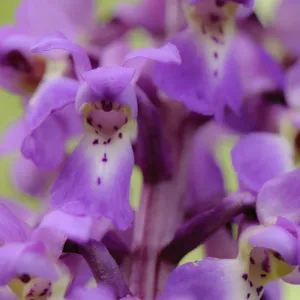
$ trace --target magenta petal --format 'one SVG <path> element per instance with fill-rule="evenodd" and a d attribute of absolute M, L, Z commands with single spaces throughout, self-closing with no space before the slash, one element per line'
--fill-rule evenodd
<path fill-rule="evenodd" d="M 23 0 L 17 11 L 16 19 L 18 27 L 22 28 L 27 34 L 38 36 L 52 33 L 59 30 L 63 30 L 63 33 L 69 38 L 74 39 L 79 38 L 80 33 L 85 29 L 89 29 L 91 26 L 95 9 L 93 0 L 86 0 L 85 1 L 79 0 L 53 0 L 49 2 L 48 0 Z"/>
<path fill-rule="evenodd" d="M 57 33 L 50 34 L 43 37 L 31 48 L 31 51 L 35 53 L 40 52 L 47 51 L 55 49 L 59 49 L 69 51 L 73 57 L 75 66 L 76 73 L 78 78 L 81 78 L 82 72 L 91 70 L 91 64 L 88 56 L 84 49 L 80 47 L 80 46 L 69 40 L 61 33 L 57 32 Z"/>
<path fill-rule="evenodd" d="M 129 204 L 129 199 L 130 179 L 134 162 L 132 148 L 130 141 L 124 134 L 122 140 L 117 136 L 113 137 L 109 144 L 103 144 L 105 139 L 96 134 L 88 134 L 80 143 L 70 156 L 66 162 L 51 188 L 51 205 L 53 209 L 60 209 L 67 213 L 81 215 L 87 215 L 100 217 L 104 216 L 112 220 L 119 228 L 124 229 L 128 228 L 132 220 L 133 214 Z M 99 143 L 93 143 L 96 139 Z"/>
<path fill-rule="evenodd" d="M 7 128 L 1 138 L 0 149 L 0 156 L 8 154 L 13 151 L 19 151 L 21 147 L 22 142 L 25 137 L 27 133 L 26 126 L 24 119 L 19 119 Z"/>
<path fill-rule="evenodd" d="M 57 117 L 51 116 L 44 121 L 39 127 L 35 129 L 24 139 L 21 150 L 23 155 L 28 159 L 32 160 L 37 166 L 46 170 L 53 170 L 57 168 L 62 162 L 65 154 L 65 140 L 66 138 L 64 130 L 63 125 Z"/>
<path fill-rule="evenodd" d="M 278 135 L 269 133 L 251 133 L 240 139 L 232 150 L 232 162 L 242 186 L 257 193 L 265 182 L 279 175 L 292 169 L 293 165 L 293 151 L 286 139 Z"/>
<path fill-rule="evenodd" d="M 52 179 L 54 175 L 53 173 L 37 167 L 33 161 L 25 158 L 21 155 L 14 164 L 12 171 L 12 181 L 20 191 L 28 194 L 34 196 L 41 196 L 45 195 L 48 186 Z"/>
<path fill-rule="evenodd" d="M 27 224 L 25 223 L 14 214 L 5 204 L 1 203 L 0 204 L 0 244 L 12 242 L 20 242 L 28 240 L 30 236 L 30 230 Z M 19 212 L 19 209 L 14 211 Z"/>
<path fill-rule="evenodd" d="M 53 80 L 46 81 L 41 84 L 36 92 L 31 99 L 28 106 L 28 112 L 26 118 L 27 124 L 30 129 L 33 130 L 35 129 L 43 123 L 49 115 L 64 108 L 66 106 L 70 104 L 75 102 L 77 91 L 79 87 L 79 83 L 77 81 L 70 78 L 63 77 Z"/>
<path fill-rule="evenodd" d="M 43 218 L 39 226 L 41 228 L 45 228 L 53 230 L 61 233 L 73 240 L 80 242 L 86 242 L 90 239 L 92 224 L 92 218 L 87 216 L 76 216 L 69 214 L 63 212 L 58 210 L 54 210 Z"/>
<path fill-rule="evenodd" d="M 257 213 L 259 220 L 263 223 L 275 223 L 278 216 L 283 217 L 297 224 L 300 224 L 300 205 L 299 201 L 300 197 L 300 187 L 299 183 L 300 177 L 300 168 L 269 181 L 263 186 L 258 195 L 257 204 Z"/>
<path fill-rule="evenodd" d="M 249 237 L 248 241 L 252 246 L 256 247 L 260 247 L 272 250 L 279 253 L 289 265 L 298 265 L 298 249 L 297 238 L 283 228 L 279 226 L 267 226 Z"/>

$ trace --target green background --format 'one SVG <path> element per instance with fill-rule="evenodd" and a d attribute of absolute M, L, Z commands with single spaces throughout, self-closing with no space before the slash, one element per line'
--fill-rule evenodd
<path fill-rule="evenodd" d="M 8 125 L 22 115 L 21 104 L 19 97 L 15 96 L 4 91 L 0 89 L 0 133 L 2 133 Z M 10 198 L 21 199 L 25 201 L 29 200 L 23 195 L 21 195 L 14 189 L 10 183 L 10 166 L 15 156 L 11 155 L 11 156 L 0 159 L 0 196 L 4 196 Z M 20 1 L 16 0 L 1 0 L 0 11 L 0 25 L 2 25 L 14 22 L 14 13 Z M 300 300 L 300 286 L 284 285 L 284 297 L 281 299 L 288 300 Z M 102 0 L 99 6 L 101 12 L 104 13 L 103 6 L 110 7 L 114 1 L 110 0 Z"/>

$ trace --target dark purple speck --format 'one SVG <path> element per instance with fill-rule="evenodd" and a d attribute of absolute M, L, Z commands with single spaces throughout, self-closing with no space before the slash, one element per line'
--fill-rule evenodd
<path fill-rule="evenodd" d="M 93 145 L 95 145 L 99 143 L 98 139 L 96 139 L 93 141 Z"/>
<path fill-rule="evenodd" d="M 118 136 L 119 136 L 120 139 L 122 139 L 122 133 L 120 132 Z"/>

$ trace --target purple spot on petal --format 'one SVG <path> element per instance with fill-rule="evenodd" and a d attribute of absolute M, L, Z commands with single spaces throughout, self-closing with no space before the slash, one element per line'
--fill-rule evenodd
<path fill-rule="evenodd" d="M 243 274 L 242 277 L 245 281 L 248 279 L 248 274 Z"/>
<path fill-rule="evenodd" d="M 114 130 L 116 131 L 120 129 L 119 128 L 118 126 L 114 126 Z"/>
<path fill-rule="evenodd" d="M 212 41 L 213 41 L 218 44 L 223 45 L 224 45 L 224 42 L 216 37 L 217 36 L 211 36 Z"/>
<path fill-rule="evenodd" d="M 212 14 L 214 13 L 210 14 L 209 19 L 210 17 L 210 22 L 212 23 L 216 23 L 220 21 L 220 16 L 216 14 Z"/>
<path fill-rule="evenodd" d="M 279 260 L 282 261 L 284 260 L 282 256 L 277 252 L 274 252 L 274 257 Z"/>
<path fill-rule="evenodd" d="M 252 281 L 249 280 L 249 283 L 250 287 L 253 287 L 253 285 Z"/>
<path fill-rule="evenodd" d="M 257 294 L 259 296 L 263 289 L 263 286 L 259 286 L 261 287 L 256 288 Z"/>
<path fill-rule="evenodd" d="M 32 287 L 27 294 L 26 297 L 30 297 L 34 295 L 34 290 Z"/>
<path fill-rule="evenodd" d="M 108 143 L 105 141 L 102 143 L 105 145 Z"/>
<path fill-rule="evenodd" d="M 96 126 L 100 129 L 102 129 L 102 125 L 100 124 L 99 124 Z"/>
<path fill-rule="evenodd" d="M 111 138 L 110 137 L 107 141 L 107 145 L 108 144 L 111 142 Z"/>
<path fill-rule="evenodd" d="M 101 100 L 103 111 L 108 112 L 112 111 L 113 107 L 113 105 L 111 101 L 107 101 L 103 100 L 102 102 Z"/>
<path fill-rule="evenodd" d="M 255 264 L 255 262 L 253 258 L 251 256 L 250 258 L 250 262 L 251 264 Z"/>
<path fill-rule="evenodd" d="M 128 118 L 126 116 L 125 123 L 126 125 L 128 121 Z"/>
<path fill-rule="evenodd" d="M 101 178 L 99 176 L 97 179 L 97 184 L 100 185 L 101 183 Z"/>
<path fill-rule="evenodd" d="M 20 276 L 19 279 L 24 283 L 28 283 L 31 279 L 31 278 L 28 274 L 24 274 Z"/>
<path fill-rule="evenodd" d="M 269 256 L 267 252 L 265 252 L 265 257 L 261 265 L 263 271 L 267 273 L 270 273 L 271 269 Z"/>
<path fill-rule="evenodd" d="M 213 53 L 215 59 L 218 59 L 219 55 L 217 51 L 214 51 L 214 55 Z"/>
<path fill-rule="evenodd" d="M 93 121 L 92 117 L 88 117 L 86 120 L 86 122 L 90 125 L 92 125 Z"/>
<path fill-rule="evenodd" d="M 249 292 L 247 295 L 247 299 L 249 299 L 251 295 Z"/>
<path fill-rule="evenodd" d="M 268 275 L 266 274 L 261 274 L 260 276 L 263 278 L 264 278 Z"/>
<path fill-rule="evenodd" d="M 48 292 L 49 291 L 46 287 L 41 294 L 38 296 L 42 297 L 40 296 L 45 296 Z"/>
<path fill-rule="evenodd" d="M 120 132 L 118 136 L 119 136 L 120 139 L 122 139 L 122 133 Z"/>
<path fill-rule="evenodd" d="M 95 130 L 95 133 L 98 134 L 98 132 L 99 131 Z"/>
<path fill-rule="evenodd" d="M 92 144 L 95 145 L 99 143 L 98 139 L 95 139 Z"/>
<path fill-rule="evenodd" d="M 104 162 L 107 162 L 107 157 L 105 152 L 103 159 L 102 157 L 102 161 Z"/>

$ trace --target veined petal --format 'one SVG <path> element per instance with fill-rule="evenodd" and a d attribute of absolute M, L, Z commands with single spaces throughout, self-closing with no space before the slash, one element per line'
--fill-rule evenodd
<path fill-rule="evenodd" d="M 48 51 L 55 49 L 65 50 L 70 52 L 74 60 L 75 70 L 78 78 L 82 80 L 82 74 L 84 71 L 88 71 L 92 69 L 90 61 L 88 56 L 84 49 L 75 43 L 69 40 L 60 32 L 56 32 L 45 36 L 40 39 L 30 50 L 35 53 L 39 52 Z"/>
<path fill-rule="evenodd" d="M 132 220 L 133 214 L 129 204 L 129 197 L 130 179 L 133 167 L 134 161 L 131 143 L 129 138 L 121 128 L 118 133 L 107 139 L 97 134 L 93 133 L 86 135 L 79 145 L 70 156 L 51 188 L 51 204 L 53 209 L 60 209 L 67 213 L 82 215 L 87 215 L 100 217 L 104 216 L 111 219 L 115 225 L 122 229 L 127 229 Z"/>
<path fill-rule="evenodd" d="M 84 1 L 80 0 L 55 0 L 50 2 L 46 0 L 24 0 L 18 8 L 16 17 L 17 21 L 17 26 L 30 35 L 39 36 L 52 33 L 59 30 L 63 30 L 63 33 L 69 38 L 74 40 L 90 28 L 92 24 L 92 20 L 95 9 L 93 0 L 88 0 Z"/>
<path fill-rule="evenodd" d="M 191 7 L 188 11 L 189 23 L 189 28 L 183 32 L 178 34 L 170 41 L 178 48 L 182 61 L 180 65 L 175 65 L 155 63 L 153 78 L 156 84 L 173 99 L 183 102 L 189 109 L 203 114 L 210 115 L 215 114 L 218 119 L 222 119 L 224 109 L 227 105 L 235 112 L 239 111 L 242 100 L 242 93 L 240 81 L 235 59 L 232 49 L 232 41 L 234 34 L 234 21 L 231 13 L 225 8 L 217 8 L 213 2 L 199 3 L 205 6 L 203 10 Z"/>
<path fill-rule="evenodd" d="M 241 183 L 244 187 L 251 190 L 257 193 L 265 182 L 292 169 L 293 167 L 293 151 L 286 139 L 276 134 L 268 133 L 251 133 L 240 139 L 232 150 L 232 159 L 233 165 Z"/>
<path fill-rule="evenodd" d="M 28 113 L 26 119 L 28 125 L 31 130 L 35 129 L 43 123 L 49 115 L 62 109 L 68 105 L 75 102 L 76 94 L 79 87 L 79 83 L 77 81 L 70 78 L 63 77 L 60 78 L 43 82 L 39 87 L 37 91 L 30 100 L 28 107 Z"/>
<path fill-rule="evenodd" d="M 283 217 L 297 224 L 300 224 L 300 206 L 299 202 L 300 192 L 299 182 L 300 176 L 300 168 L 276 178 L 269 181 L 263 186 L 258 195 L 257 204 L 257 213 L 259 220 L 263 223 L 275 223 L 279 216 Z"/>
<path fill-rule="evenodd" d="M 23 155 L 28 159 L 32 160 L 37 166 L 46 170 L 53 170 L 57 168 L 62 162 L 65 155 L 65 144 L 66 136 L 64 130 L 64 126 L 57 117 L 53 115 L 54 116 L 49 117 L 38 127 L 29 133 L 23 142 L 21 150 Z"/>

